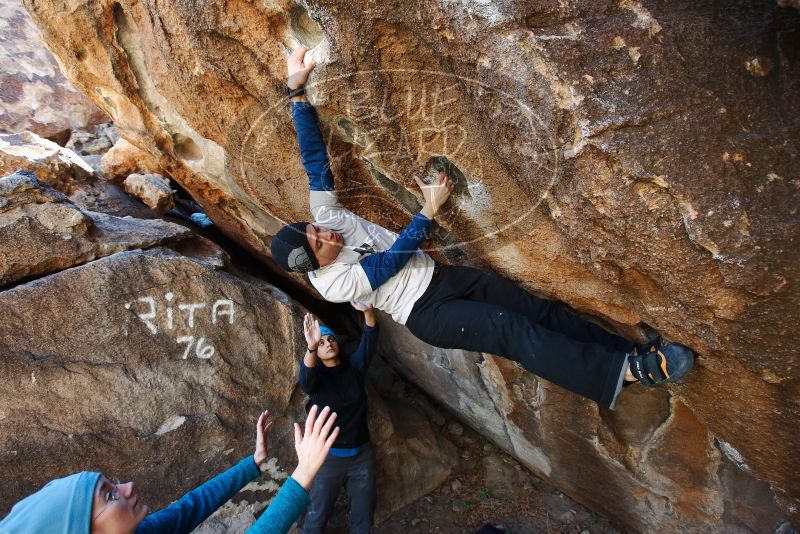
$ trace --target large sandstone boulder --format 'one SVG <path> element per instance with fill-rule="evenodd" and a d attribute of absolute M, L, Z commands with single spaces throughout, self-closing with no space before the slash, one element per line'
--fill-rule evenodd
<path fill-rule="evenodd" d="M 176 243 L 191 236 L 191 232 L 182 226 L 163 221 L 121 218 L 101 213 L 81 210 L 60 193 L 38 181 L 31 171 L 21 171 L 0 179 L 0 242 L 6 244 L 0 257 L 0 287 L 22 279 L 51 273 L 129 249 Z"/>
<path fill-rule="evenodd" d="M 16 0 L 0 0 L 0 66 L 0 128 L 15 132 L 30 130 L 44 137 L 68 139 L 70 130 L 89 126 L 107 120 L 107 116 L 65 78 L 52 54 L 43 46 L 40 34 L 23 5 Z"/>
<path fill-rule="evenodd" d="M 308 89 L 320 112 L 341 197 L 357 213 L 398 231 L 420 203 L 412 176 L 443 165 L 459 182 L 434 244 L 444 260 L 490 267 L 529 288 L 610 320 L 632 336 L 652 328 L 699 351 L 698 368 L 682 387 L 642 394 L 634 415 L 599 413 L 595 407 L 488 357 L 416 347 L 396 366 L 532 468 L 576 498 L 608 512 L 636 530 L 735 529 L 751 511 L 775 499 L 785 515 L 800 523 L 800 393 L 800 364 L 792 331 L 799 319 L 797 137 L 798 58 L 795 52 L 800 14 L 773 2 L 661 3 L 627 0 L 562 3 L 547 1 L 380 3 L 332 1 L 297 4 L 104 0 L 90 3 L 24 0 L 50 48 L 59 57 L 68 78 L 112 116 L 123 138 L 159 161 L 160 168 L 194 196 L 218 226 L 258 256 L 267 257 L 269 239 L 282 222 L 307 219 L 306 183 L 286 105 L 282 100 L 286 50 L 299 42 L 311 46 L 319 64 Z M 752 501 L 738 502 L 740 494 L 726 483 L 755 488 Z M 437 359 L 419 359 L 419 351 L 436 353 Z"/>
<path fill-rule="evenodd" d="M 231 271 L 226 254 L 217 246 L 171 223 L 85 213 L 26 173 L 0 179 L 0 258 L 0 286 L 20 277 L 21 263 L 29 261 L 24 276 L 46 275 L 0 290 L 0 473 L 0 517 L 14 502 L 51 479 L 81 469 L 101 470 L 137 482 L 146 501 L 158 508 L 253 451 L 255 419 L 266 406 L 276 415 L 267 472 L 215 516 L 213 521 L 250 522 L 294 467 L 292 421 L 304 419 L 303 397 L 297 387 L 297 359 L 304 350 L 301 320 L 304 310 L 278 289 L 262 281 Z M 442 438 L 420 408 L 370 385 L 371 427 L 378 454 L 381 498 L 378 513 L 380 519 L 433 489 L 448 476 L 456 455 L 455 446 Z M 383 365 L 381 383 L 390 384 L 399 377 Z M 54 240 L 65 240 L 65 252 Z M 18 237 L 6 235 L 9 227 Z"/>

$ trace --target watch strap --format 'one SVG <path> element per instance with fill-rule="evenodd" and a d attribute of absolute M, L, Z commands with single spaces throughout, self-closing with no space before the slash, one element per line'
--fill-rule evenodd
<path fill-rule="evenodd" d="M 289 88 L 291 87 L 285 86 L 285 93 L 288 99 L 297 96 L 304 95 L 305 93 L 305 88 L 304 86 L 294 89 Z"/>

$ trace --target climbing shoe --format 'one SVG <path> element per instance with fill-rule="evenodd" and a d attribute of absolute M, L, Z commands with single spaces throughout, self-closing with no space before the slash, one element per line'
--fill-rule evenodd
<path fill-rule="evenodd" d="M 637 344 L 634 350 L 634 355 L 639 354 L 639 355 L 644 354 L 648 352 L 655 351 L 659 350 L 665 342 L 661 336 L 658 336 L 644 343 Z"/>
<path fill-rule="evenodd" d="M 637 347 L 635 351 L 627 356 L 631 373 L 638 379 L 639 383 L 649 388 L 662 383 L 674 382 L 681 379 L 689 373 L 693 366 L 694 360 L 694 354 L 692 350 L 682 345 L 668 342 L 659 337 L 652 342 Z"/>

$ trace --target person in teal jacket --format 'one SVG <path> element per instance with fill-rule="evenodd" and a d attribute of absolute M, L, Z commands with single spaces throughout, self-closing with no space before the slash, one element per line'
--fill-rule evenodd
<path fill-rule="evenodd" d="M 99 473 L 85 471 L 51 481 L 40 490 L 17 503 L 6 518 L 0 521 L 0 534 L 40 533 L 67 534 L 134 533 L 164 533 L 177 534 L 190 532 L 245 486 L 260 475 L 259 466 L 267 460 L 267 434 L 273 422 L 268 422 L 269 412 L 265 410 L 258 419 L 256 448 L 254 454 L 245 458 L 231 468 L 191 491 L 169 506 L 150 515 L 148 506 L 140 502 L 132 482 L 122 484 Z M 320 413 L 315 405 L 309 413 L 303 433 L 299 424 L 295 423 L 295 446 L 298 459 L 298 466 L 256 523 L 248 530 L 248 534 L 286 533 L 309 504 L 308 492 L 313 479 L 326 457 L 339 432 L 339 427 L 332 428 L 337 416 L 326 406 Z"/>

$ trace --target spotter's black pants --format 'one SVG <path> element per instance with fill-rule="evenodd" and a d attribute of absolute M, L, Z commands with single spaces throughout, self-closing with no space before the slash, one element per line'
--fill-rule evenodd
<path fill-rule="evenodd" d="M 372 526 L 376 502 L 375 473 L 376 466 L 374 453 L 370 443 L 363 445 L 360 454 L 354 457 L 342 457 L 328 456 L 313 480 L 310 495 L 311 502 L 302 526 L 302 534 L 320 534 L 324 532 L 326 524 L 333 510 L 342 487 L 346 487 L 350 502 L 349 518 L 350 522 L 349 534 L 368 534 Z"/>

